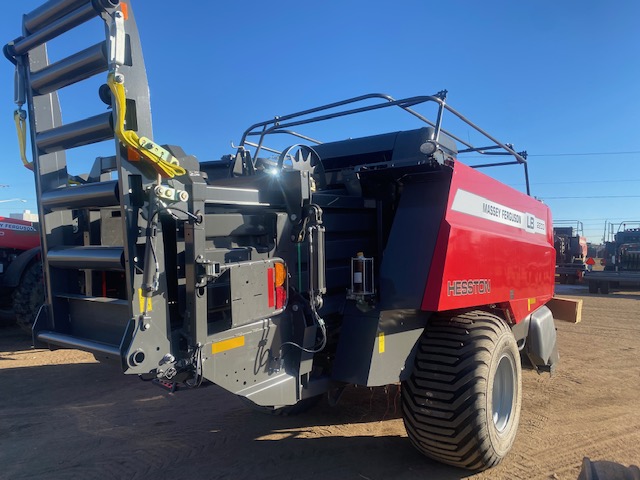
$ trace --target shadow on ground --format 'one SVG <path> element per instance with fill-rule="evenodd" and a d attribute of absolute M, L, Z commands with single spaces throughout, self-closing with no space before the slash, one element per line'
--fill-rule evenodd
<path fill-rule="evenodd" d="M 347 391 L 340 405 L 334 408 L 323 402 L 310 412 L 294 417 L 273 417 L 249 410 L 234 396 L 214 386 L 171 394 L 148 383 L 122 375 L 116 366 L 88 363 L 0 369 L 0 423 L 3 432 L 0 451 L 0 477 L 13 479 L 126 478 L 295 479 L 456 479 L 467 476 L 469 472 L 432 462 L 415 451 L 404 434 L 396 391 L 353 389 Z"/>

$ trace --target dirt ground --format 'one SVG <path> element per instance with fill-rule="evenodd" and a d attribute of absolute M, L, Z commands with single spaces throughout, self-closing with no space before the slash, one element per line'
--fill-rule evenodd
<path fill-rule="evenodd" d="M 498 467 L 477 475 L 430 461 L 413 450 L 406 436 L 400 414 L 398 388 L 348 389 L 338 407 L 330 407 L 325 401 L 308 413 L 294 417 L 271 417 L 246 409 L 238 399 L 215 386 L 169 393 L 148 383 L 121 374 L 117 367 L 96 363 L 90 354 L 69 350 L 48 351 L 30 348 L 30 340 L 13 328 L 0 329 L 0 479 L 12 479 L 277 479 L 577 479 L 583 457 L 639 465 L 640 457 L 640 292 L 619 291 L 609 295 L 589 295 L 585 286 L 557 286 L 562 296 L 584 298 L 582 324 L 557 323 L 561 362 L 554 377 L 524 370 L 523 405 L 519 432 L 513 450 Z"/>

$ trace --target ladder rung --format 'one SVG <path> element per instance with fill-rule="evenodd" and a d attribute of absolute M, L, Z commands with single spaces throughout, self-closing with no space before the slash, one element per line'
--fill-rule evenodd
<path fill-rule="evenodd" d="M 62 2 L 58 2 L 54 1 L 42 6 L 43 10 L 36 15 L 29 23 L 33 26 L 41 28 L 35 30 L 31 30 L 31 34 L 23 38 L 16 39 L 12 47 L 12 53 L 19 56 L 24 54 L 38 46 L 78 26 L 99 15 L 101 10 L 113 7 L 112 3 L 120 3 L 115 0 L 101 0 L 95 3 L 98 7 L 94 7 L 94 2 L 87 0 L 84 2 L 72 2 L 63 0 Z M 55 7 L 60 3 L 75 4 L 68 7 L 77 6 L 77 8 L 68 12 L 63 16 L 52 20 L 51 12 L 60 12 L 54 8 L 48 9 L 43 7 Z M 38 12 L 39 9 L 31 13 Z"/>
<path fill-rule="evenodd" d="M 103 72 L 107 70 L 108 66 L 106 47 L 106 43 L 102 42 L 70 56 L 32 74 L 31 77 L 31 86 L 34 94 L 43 95 L 73 84 Z"/>
<path fill-rule="evenodd" d="M 37 333 L 36 339 L 41 342 L 55 345 L 67 348 L 79 349 L 85 351 L 118 358 L 120 355 L 119 345 L 110 345 L 92 340 L 85 339 L 55 332 L 49 331 L 41 331 Z"/>
<path fill-rule="evenodd" d="M 56 20 L 62 17 L 84 5 L 91 2 L 89 0 L 49 0 L 32 11 L 24 15 L 24 27 L 27 32 L 32 33 L 41 29 Z"/>
<path fill-rule="evenodd" d="M 57 298 L 65 299 L 71 302 L 85 302 L 95 304 L 109 305 L 116 306 L 129 306 L 128 300 L 106 297 L 86 296 L 79 294 L 57 294 L 56 297 Z"/>
<path fill-rule="evenodd" d="M 68 306 L 69 332 L 64 332 L 83 339 L 116 346 L 120 344 L 131 316 L 131 305 L 127 300 L 104 297 L 98 297 L 73 294 L 56 294 L 54 298 L 58 301 L 67 302 Z"/>
<path fill-rule="evenodd" d="M 124 247 L 88 246 L 73 247 L 60 247 L 51 249 L 47 253 L 47 259 L 49 266 L 67 269 L 124 271 Z"/>
<path fill-rule="evenodd" d="M 99 142 L 113 138 L 114 134 L 111 122 L 111 111 L 85 119 L 41 132 L 36 135 L 36 142 L 38 149 L 45 153 L 52 153 L 58 151 Z"/>
<path fill-rule="evenodd" d="M 67 209 L 96 208 L 110 207 L 119 205 L 118 180 L 91 183 L 75 186 L 62 188 L 41 194 L 41 202 L 43 206 L 51 210 Z"/>

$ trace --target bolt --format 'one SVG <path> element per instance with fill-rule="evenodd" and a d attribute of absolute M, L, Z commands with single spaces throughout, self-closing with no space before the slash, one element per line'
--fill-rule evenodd
<path fill-rule="evenodd" d="M 292 310 L 295 312 L 297 312 L 299 309 L 298 305 L 296 304 L 295 303 L 292 307 Z"/>
<path fill-rule="evenodd" d="M 143 326 L 143 331 L 145 331 L 149 329 L 150 327 L 150 323 L 145 323 Z"/>
<path fill-rule="evenodd" d="M 118 83 L 123 83 L 124 81 L 124 76 L 121 74 L 116 74 L 114 78 L 115 82 Z"/>
<path fill-rule="evenodd" d="M 181 191 L 179 194 L 179 199 L 184 202 L 185 202 L 189 199 L 189 195 L 188 192 L 184 191 Z"/>
<path fill-rule="evenodd" d="M 161 360 L 160 364 L 175 362 L 175 358 L 172 354 L 168 353 L 166 354 L 165 354 Z"/>
<path fill-rule="evenodd" d="M 296 214 L 291 214 L 290 216 L 290 220 L 292 221 L 296 221 L 298 217 L 297 216 Z"/>

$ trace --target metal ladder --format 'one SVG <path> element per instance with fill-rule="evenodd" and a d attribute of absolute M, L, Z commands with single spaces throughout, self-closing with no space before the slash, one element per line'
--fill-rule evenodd
<path fill-rule="evenodd" d="M 58 90 L 99 75 L 107 73 L 115 55 L 122 57 L 119 71 L 126 79 L 127 127 L 148 139 L 152 139 L 152 129 L 148 85 L 138 32 L 130 4 L 116 0 L 51 0 L 23 17 L 23 35 L 5 46 L 5 55 L 16 63 L 16 100 L 27 104 L 39 216 L 41 224 L 42 256 L 46 288 L 46 302 L 37 317 L 34 327 L 34 341 L 38 343 L 87 350 L 103 358 L 124 359 L 133 337 L 140 329 L 134 324 L 151 309 L 158 330 L 154 335 L 163 352 L 169 351 L 166 328 L 169 323 L 168 301 L 143 295 L 145 279 L 141 272 L 147 238 L 145 231 L 148 219 L 144 217 L 148 200 L 143 193 L 154 187 L 157 178 L 141 165 L 114 135 L 114 110 L 71 123 L 63 123 Z M 51 64 L 47 52 L 47 42 L 97 17 L 105 21 L 106 40 Z M 84 183 L 70 185 L 65 152 L 78 147 L 108 140 L 114 139 L 114 155 L 97 158 Z M 160 263 L 155 273 L 164 271 L 162 229 L 158 228 L 155 261 Z M 122 364 L 125 370 L 138 367 L 144 372 L 144 355 Z M 112 285 L 125 284 L 116 294 L 105 290 L 109 280 Z M 159 275 L 157 291 L 166 291 L 165 275 Z M 108 89 L 99 96 L 113 105 L 113 98 Z"/>

